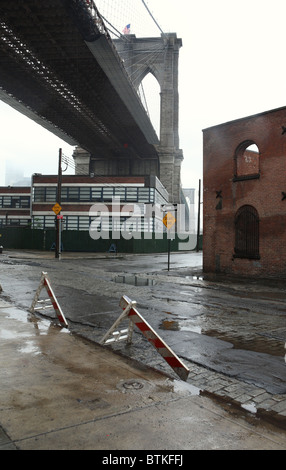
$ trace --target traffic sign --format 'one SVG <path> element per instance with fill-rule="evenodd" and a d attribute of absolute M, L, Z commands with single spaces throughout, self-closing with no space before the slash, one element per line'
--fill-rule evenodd
<path fill-rule="evenodd" d="M 160 206 L 162 207 L 161 208 L 163 212 L 172 211 L 177 211 L 177 204 L 164 204 Z"/>
<path fill-rule="evenodd" d="M 164 216 L 163 221 L 163 222 L 167 229 L 168 229 L 172 228 L 176 221 L 175 217 L 169 212 Z"/>
<path fill-rule="evenodd" d="M 62 208 L 61 207 L 57 202 L 53 207 L 52 209 L 56 215 L 59 214 Z"/>

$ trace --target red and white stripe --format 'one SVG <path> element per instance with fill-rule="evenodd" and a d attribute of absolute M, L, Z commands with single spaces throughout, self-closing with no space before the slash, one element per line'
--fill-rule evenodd
<path fill-rule="evenodd" d="M 128 316 L 139 329 L 151 344 L 157 349 L 159 353 L 182 380 L 186 381 L 189 374 L 189 370 L 177 356 L 160 337 L 149 324 L 134 307 L 131 307 L 129 311 Z M 120 307 L 124 309 L 133 302 L 126 296 L 123 296 L 120 301 Z"/>
<path fill-rule="evenodd" d="M 55 295 L 51 287 L 49 279 L 48 279 L 44 273 L 43 272 L 44 278 L 44 285 L 46 289 L 50 299 L 59 321 L 60 322 L 62 326 L 66 327 L 69 325 L 68 324 L 59 304 Z"/>

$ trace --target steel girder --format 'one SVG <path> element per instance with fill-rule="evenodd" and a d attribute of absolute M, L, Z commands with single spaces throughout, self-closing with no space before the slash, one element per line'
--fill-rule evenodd
<path fill-rule="evenodd" d="M 0 98 L 39 123 L 72 145 L 79 145 L 97 157 L 124 157 L 158 159 L 156 148 L 159 142 L 152 125 L 131 83 L 109 36 L 99 27 L 87 8 L 85 0 L 46 0 L 42 2 L 35 0 L 1 0 L 0 7 Z"/>

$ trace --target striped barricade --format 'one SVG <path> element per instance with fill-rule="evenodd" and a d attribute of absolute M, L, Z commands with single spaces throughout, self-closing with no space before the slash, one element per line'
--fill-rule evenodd
<path fill-rule="evenodd" d="M 131 343 L 132 339 L 133 327 L 134 325 L 130 318 L 129 320 L 129 324 L 128 328 L 121 330 L 117 330 L 117 328 L 122 321 L 128 317 L 131 308 L 136 305 L 136 302 L 130 302 L 124 309 L 123 313 L 119 317 L 116 321 L 103 337 L 100 342 L 100 344 L 106 344 L 120 341 L 126 339 L 128 343 Z"/>
<path fill-rule="evenodd" d="M 36 311 L 42 311 L 53 307 L 60 323 L 64 327 L 68 327 L 68 324 L 60 306 L 56 297 L 53 291 L 49 280 L 46 272 L 42 272 L 42 275 L 40 283 L 33 300 L 29 312 L 33 313 Z M 49 299 L 43 300 L 39 300 L 40 295 L 43 288 L 46 288 L 47 294 L 48 292 Z"/>
<path fill-rule="evenodd" d="M 118 319 L 106 334 L 101 341 L 102 344 L 110 342 L 107 338 L 113 334 L 115 329 L 123 319 L 127 317 L 133 324 L 137 326 L 142 333 L 152 345 L 156 348 L 159 353 L 176 373 L 182 380 L 186 381 L 189 374 L 189 370 L 183 363 L 154 330 L 149 324 L 135 308 L 136 302 L 130 300 L 127 296 L 123 296 L 120 301 L 120 307 L 124 310 Z M 129 333 L 127 336 L 130 343 L 132 333 L 129 326 Z"/>

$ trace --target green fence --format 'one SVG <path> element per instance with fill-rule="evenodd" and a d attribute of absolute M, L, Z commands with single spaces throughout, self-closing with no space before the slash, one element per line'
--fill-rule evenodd
<path fill-rule="evenodd" d="M 162 234 L 162 239 L 158 239 L 158 234 L 152 234 L 152 239 L 144 239 L 142 233 L 142 239 L 137 239 L 133 238 L 127 240 L 122 237 L 113 241 L 111 232 L 108 239 L 102 239 L 94 240 L 90 237 L 89 232 L 81 231 L 62 231 L 62 250 L 69 252 L 107 252 L 114 242 L 119 253 L 159 253 L 168 251 L 168 241 L 166 233 Z M 4 249 L 29 249 L 49 251 L 55 248 L 55 244 L 56 234 L 55 230 L 39 230 L 27 228 L 10 227 L 0 228 L 0 244 Z M 170 251 L 179 251 L 179 243 L 183 242 L 177 235 L 170 243 Z M 202 235 L 200 238 L 199 249 L 202 250 Z"/>

